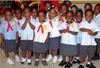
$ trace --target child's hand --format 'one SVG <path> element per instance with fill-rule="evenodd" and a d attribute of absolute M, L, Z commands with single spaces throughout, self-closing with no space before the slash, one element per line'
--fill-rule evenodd
<path fill-rule="evenodd" d="M 6 47 L 5 46 L 5 44 L 3 40 L 2 42 L 2 46 Z"/>
<path fill-rule="evenodd" d="M 63 29 L 63 33 L 66 33 L 66 29 Z"/>
<path fill-rule="evenodd" d="M 15 43 L 18 43 L 18 39 L 16 39 Z"/>
<path fill-rule="evenodd" d="M 44 42 L 49 43 L 49 40 L 48 39 Z"/>
<path fill-rule="evenodd" d="M 55 11 L 58 13 L 59 12 L 57 8 L 55 6 Z"/>
<path fill-rule="evenodd" d="M 26 22 L 29 22 L 30 21 L 30 17 L 26 17 Z"/>
<path fill-rule="evenodd" d="M 34 43 L 34 39 L 32 42 Z"/>
<path fill-rule="evenodd" d="M 69 33 L 69 29 L 65 29 L 67 30 L 65 31 Z"/>
<path fill-rule="evenodd" d="M 92 32 L 89 28 L 88 33 L 90 35 L 92 35 Z"/>

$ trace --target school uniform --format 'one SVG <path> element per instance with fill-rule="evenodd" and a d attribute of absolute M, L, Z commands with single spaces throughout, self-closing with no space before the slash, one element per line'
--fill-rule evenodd
<path fill-rule="evenodd" d="M 96 36 L 91 36 L 87 34 L 89 33 L 85 32 L 82 32 L 82 37 L 80 51 L 80 56 L 82 57 L 86 57 L 88 54 L 89 57 L 93 57 L 94 55 L 96 43 L 94 37 Z M 80 28 L 84 28 L 92 30 L 94 32 L 98 32 L 100 30 L 93 20 L 89 23 L 85 20 L 86 21 L 82 21 L 79 27 Z"/>
<path fill-rule="evenodd" d="M 17 45 L 18 47 L 21 46 L 21 35 L 22 29 L 18 30 L 18 41 Z M 22 19 L 20 20 L 19 20 L 15 17 L 14 19 L 21 28 L 20 24 Z"/>
<path fill-rule="evenodd" d="M 78 51 L 80 51 L 81 40 L 82 38 L 81 39 L 82 35 L 82 34 L 80 30 L 79 30 L 77 35 L 76 36 L 77 43 Z M 76 21 L 76 23 L 79 29 L 80 23 L 77 23 Z"/>
<path fill-rule="evenodd" d="M 51 30 L 49 40 L 49 44 L 48 45 L 50 50 L 58 50 L 60 45 L 60 35 L 58 27 L 59 22 L 58 24 L 59 20 L 59 19 L 60 18 L 56 17 L 53 19 L 49 19 L 49 22 L 52 29 Z"/>
<path fill-rule="evenodd" d="M 100 26 L 100 12 L 98 15 L 93 18 L 95 19 L 93 19 L 98 26 L 99 28 Z M 95 42 L 96 40 L 97 45 L 100 45 L 100 30 L 95 37 Z"/>
<path fill-rule="evenodd" d="M 8 52 L 16 51 L 17 50 L 16 47 L 17 49 L 15 41 L 16 39 L 16 33 L 20 28 L 16 21 L 12 19 L 12 20 L 8 22 L 9 21 L 4 20 L 1 25 L 0 28 L 0 33 L 4 34 L 4 39 L 5 47 L 1 46 L 2 49 Z"/>
<path fill-rule="evenodd" d="M 72 56 L 77 55 L 78 52 L 77 47 L 76 39 L 76 35 L 71 34 L 66 32 L 67 33 L 62 33 L 61 36 L 62 37 L 61 40 L 60 50 L 60 54 L 66 56 Z M 69 24 L 66 22 L 62 23 L 59 27 L 59 30 L 68 29 L 71 31 L 78 32 L 78 28 L 76 24 L 74 23 L 76 22 L 74 22 L 70 24 Z"/>
<path fill-rule="evenodd" d="M 52 31 L 51 30 L 51 27 L 49 23 L 50 22 L 45 21 L 47 22 L 42 23 L 38 22 L 36 22 L 35 27 L 35 35 L 34 39 L 33 48 L 32 50 L 37 53 L 43 53 L 47 52 L 48 48 L 48 44 L 46 43 L 45 42 L 47 38 L 48 34 L 48 32 Z"/>
<path fill-rule="evenodd" d="M 22 29 L 21 38 L 21 49 L 22 51 L 26 51 L 28 48 L 28 50 L 32 50 L 33 43 L 32 40 L 33 42 L 34 31 L 30 26 L 28 22 L 27 23 L 25 29 Z M 25 22 L 26 18 L 24 16 L 21 22 L 21 28 Z M 35 25 L 35 20 L 31 18 L 30 21 L 32 25 Z"/>

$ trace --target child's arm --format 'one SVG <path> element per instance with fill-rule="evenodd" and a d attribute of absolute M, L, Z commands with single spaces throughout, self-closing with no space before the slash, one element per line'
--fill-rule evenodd
<path fill-rule="evenodd" d="M 61 20 L 61 16 L 58 10 L 57 9 L 56 7 L 55 9 L 58 15 L 59 19 L 60 22 Z"/>
<path fill-rule="evenodd" d="M 77 35 L 78 32 L 71 31 L 67 29 L 66 28 L 66 32 L 73 34 L 73 35 Z"/>
<path fill-rule="evenodd" d="M 50 33 L 49 31 L 48 34 L 47 38 L 45 42 L 48 43 L 49 43 L 49 39 Z"/>
<path fill-rule="evenodd" d="M 24 30 L 27 24 L 28 20 L 27 17 L 24 23 L 21 28 Z"/>
<path fill-rule="evenodd" d="M 59 30 L 60 33 L 66 33 L 66 29 L 62 29 L 64 30 Z"/>
<path fill-rule="evenodd" d="M 35 26 L 31 24 L 30 20 L 29 23 L 30 26 L 34 31 L 35 27 Z"/>
<path fill-rule="evenodd" d="M 89 34 L 88 32 L 88 34 L 92 36 L 98 35 L 97 34 L 97 32 L 96 32 Z"/>
<path fill-rule="evenodd" d="M 2 46 L 6 47 L 5 46 L 5 44 L 3 38 L 4 40 L 4 34 L 1 33 L 1 38 Z"/>
<path fill-rule="evenodd" d="M 16 41 L 14 42 L 18 43 L 18 30 L 16 33 Z"/>
<path fill-rule="evenodd" d="M 34 44 L 35 33 L 34 31 L 33 35 L 34 34 L 33 38 L 33 42 Z"/>

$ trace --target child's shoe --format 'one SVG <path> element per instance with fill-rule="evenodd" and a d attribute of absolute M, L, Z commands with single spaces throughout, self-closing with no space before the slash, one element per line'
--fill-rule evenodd
<path fill-rule="evenodd" d="M 92 68 L 96 68 L 91 62 L 90 64 L 86 64 L 87 67 Z"/>
<path fill-rule="evenodd" d="M 39 65 L 39 61 L 36 60 L 34 64 L 34 66 L 38 66 Z"/>
<path fill-rule="evenodd" d="M 79 68 L 84 68 L 84 66 L 82 65 L 80 65 Z"/>
<path fill-rule="evenodd" d="M 80 60 L 75 58 L 75 61 L 74 59 L 73 64 L 77 64 L 76 63 L 80 64 Z"/>
<path fill-rule="evenodd" d="M 21 65 L 22 64 L 24 64 L 26 60 L 27 59 L 22 57 Z"/>
<path fill-rule="evenodd" d="M 54 56 L 53 59 L 53 63 L 57 63 L 57 56 Z"/>
<path fill-rule="evenodd" d="M 65 68 L 69 68 L 73 66 L 72 63 L 68 62 L 65 66 Z"/>
<path fill-rule="evenodd" d="M 91 59 L 94 60 L 99 60 L 99 54 L 95 54 L 95 56 Z"/>
<path fill-rule="evenodd" d="M 64 66 L 67 62 L 63 60 L 59 63 L 59 66 Z"/>
<path fill-rule="evenodd" d="M 10 59 L 8 59 L 7 62 L 8 64 L 13 65 L 15 63 Z"/>
<path fill-rule="evenodd" d="M 62 60 L 62 55 L 61 55 L 58 60 L 60 63 Z"/>
<path fill-rule="evenodd" d="M 18 63 L 20 60 L 19 61 L 19 56 L 17 55 L 16 54 L 15 59 Z"/>
<path fill-rule="evenodd" d="M 45 66 L 47 66 L 49 64 L 45 61 L 47 60 L 42 60 L 42 64 Z"/>
<path fill-rule="evenodd" d="M 31 65 L 31 59 L 27 59 L 27 64 L 30 65 Z"/>
<path fill-rule="evenodd" d="M 47 59 L 46 60 L 46 61 L 50 61 L 52 59 L 52 55 L 48 55 Z"/>

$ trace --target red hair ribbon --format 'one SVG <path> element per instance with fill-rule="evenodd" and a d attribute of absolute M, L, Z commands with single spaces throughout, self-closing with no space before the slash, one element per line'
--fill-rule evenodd
<path fill-rule="evenodd" d="M 20 22 L 18 20 L 18 24 L 20 27 Z"/>
<path fill-rule="evenodd" d="M 73 22 L 75 22 L 75 19 L 73 19 Z"/>
<path fill-rule="evenodd" d="M 67 28 L 65 28 L 69 30 L 69 28 L 70 24 L 67 24 Z"/>
<path fill-rule="evenodd" d="M 3 16 L 3 14 L 4 10 L 9 8 L 10 7 L 4 7 L 1 11 L 1 16 Z M 12 8 L 9 9 L 13 10 L 12 9 Z"/>
<path fill-rule="evenodd" d="M 41 32 L 44 33 L 42 23 L 41 23 L 37 31 L 38 33 L 40 29 L 41 27 Z"/>
<path fill-rule="evenodd" d="M 52 27 L 53 27 L 52 22 L 52 20 L 49 21 L 49 22 L 51 26 Z"/>
<path fill-rule="evenodd" d="M 9 33 L 9 27 L 13 32 L 13 29 L 8 21 L 7 33 L 8 31 Z"/>

